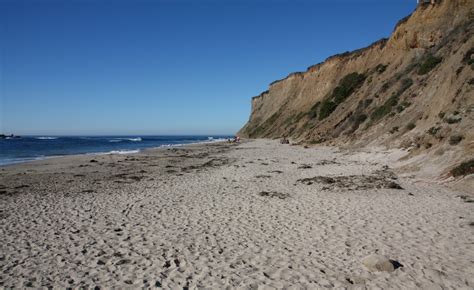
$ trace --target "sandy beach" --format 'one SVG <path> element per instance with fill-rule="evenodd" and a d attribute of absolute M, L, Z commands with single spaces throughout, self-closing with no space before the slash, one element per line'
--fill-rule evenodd
<path fill-rule="evenodd" d="M 228 288 L 270 289 L 275 288 L 378 288 L 474 289 L 474 197 L 428 180 L 397 172 L 397 160 L 404 155 L 403 151 L 346 151 L 335 148 L 317 146 L 308 148 L 280 144 L 276 141 L 261 139 L 235 144 L 221 143 L 149 150 L 129 155 L 81 155 L 50 159 L 15 165 L 0 167 L 0 287 L 99 287 Z M 391 272 L 371 272 L 361 261 L 370 254 L 380 254 L 400 264 Z"/>

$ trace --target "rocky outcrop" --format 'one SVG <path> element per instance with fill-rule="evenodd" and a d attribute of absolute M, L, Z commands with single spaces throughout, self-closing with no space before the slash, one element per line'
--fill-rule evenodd
<path fill-rule="evenodd" d="M 340 146 L 357 146 L 382 145 L 411 148 L 413 155 L 421 153 L 442 155 L 443 151 L 450 150 L 449 162 L 456 163 L 464 155 L 474 153 L 473 131 L 474 93 L 473 63 L 474 53 L 474 2 L 466 0 L 444 0 L 429 4 L 420 4 L 412 14 L 399 22 L 389 38 L 378 41 L 366 48 L 333 56 L 322 63 L 311 66 L 304 72 L 294 73 L 283 79 L 271 83 L 269 89 L 252 99 L 252 110 L 249 122 L 237 133 L 243 137 L 258 138 L 263 137 L 270 138 L 289 137 L 298 142 L 334 144 Z M 449 139 L 454 135 L 463 137 L 457 145 L 450 145 Z"/>

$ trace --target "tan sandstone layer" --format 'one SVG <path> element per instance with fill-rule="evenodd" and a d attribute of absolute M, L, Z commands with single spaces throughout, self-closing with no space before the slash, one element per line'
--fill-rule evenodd
<path fill-rule="evenodd" d="M 334 56 L 319 64 L 310 67 L 304 72 L 293 73 L 284 79 L 273 82 L 267 91 L 252 99 L 252 109 L 249 121 L 239 132 L 241 136 L 255 138 L 268 138 L 289 137 L 296 142 L 311 144 L 319 143 L 356 148 L 383 145 L 389 148 L 405 148 L 410 150 L 413 162 L 406 166 L 406 171 L 419 171 L 425 166 L 435 168 L 431 177 L 439 177 L 474 154 L 474 0 L 449 0 L 419 5 L 413 14 L 400 21 L 389 38 L 378 41 L 366 48 Z"/>

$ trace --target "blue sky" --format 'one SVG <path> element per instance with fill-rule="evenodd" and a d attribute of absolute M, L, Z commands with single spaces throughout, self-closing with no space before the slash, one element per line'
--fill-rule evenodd
<path fill-rule="evenodd" d="M 304 1 L 276 0 L 203 0 L 199 1 L 171 0 L 153 1 L 61 0 L 0 0 L 0 44 L 1 68 L 0 133 L 68 135 L 133 134 L 233 134 L 249 119 L 251 97 L 267 89 L 270 82 L 319 62 L 334 54 L 363 47 L 391 33 L 397 21 L 412 12 L 416 6 L 416 0 L 311 0 Z"/>

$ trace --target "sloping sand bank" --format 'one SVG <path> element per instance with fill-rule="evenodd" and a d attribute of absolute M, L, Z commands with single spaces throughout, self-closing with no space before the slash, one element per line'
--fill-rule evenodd
<path fill-rule="evenodd" d="M 87 155 L 59 158 L 0 168 L 0 287 L 49 286 L 74 287 L 84 286 L 119 287 L 252 287 L 267 286 L 280 288 L 290 286 L 314 288 L 328 287 L 437 288 L 474 288 L 474 199 L 427 181 L 420 182 L 412 177 L 399 177 L 390 167 L 401 152 L 341 152 L 336 149 L 323 147 L 305 149 L 298 146 L 281 145 L 274 141 L 256 140 L 239 145 L 212 144 L 165 150 L 153 150 L 131 155 Z M 393 272 L 369 272 L 360 261 L 369 254 L 381 254 L 402 264 Z"/>

